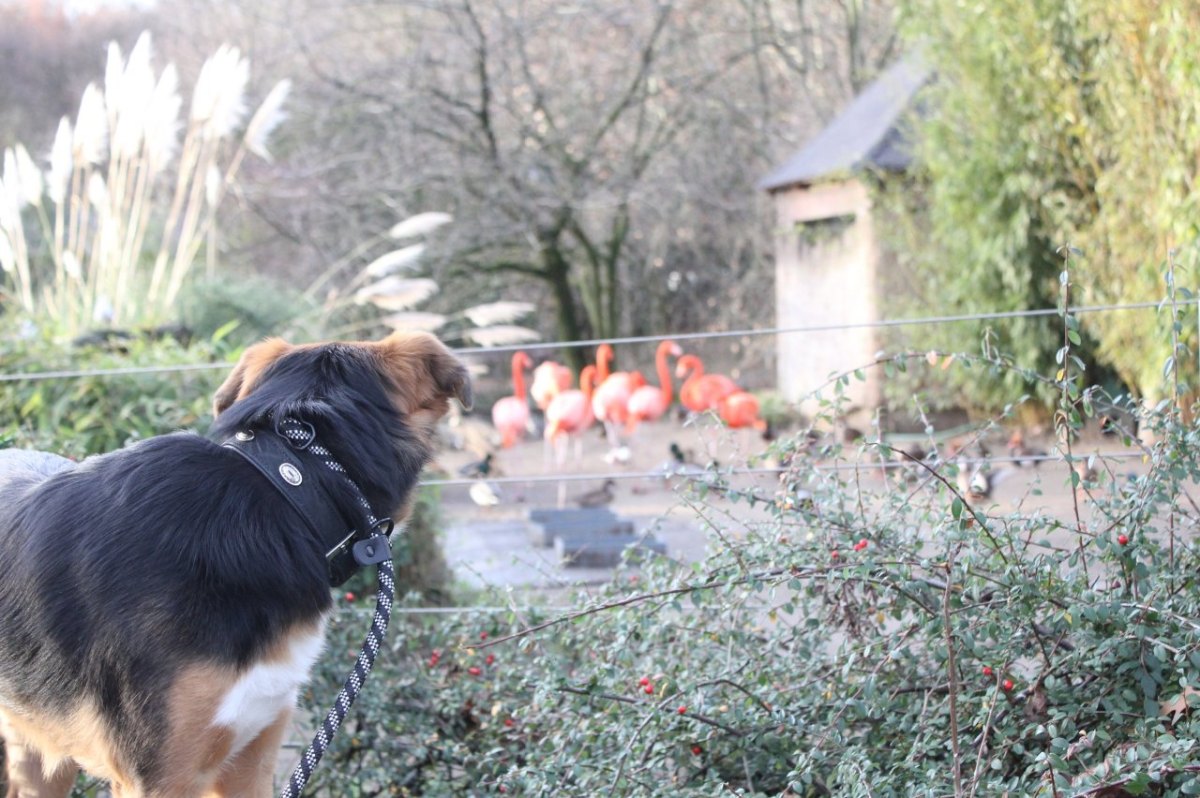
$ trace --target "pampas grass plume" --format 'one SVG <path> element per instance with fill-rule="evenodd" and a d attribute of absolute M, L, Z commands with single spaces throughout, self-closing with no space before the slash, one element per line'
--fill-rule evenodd
<path fill-rule="evenodd" d="M 408 311 L 389 314 L 380 319 L 383 324 L 394 330 L 435 332 L 445 325 L 449 319 L 444 315 L 431 312 Z"/>
<path fill-rule="evenodd" d="M 17 181 L 19 198 L 22 205 L 31 205 L 40 203 L 44 188 L 42 176 L 40 171 L 24 146 L 18 143 L 12 149 L 15 166 L 14 174 Z"/>
<path fill-rule="evenodd" d="M 178 145 L 178 136 L 180 124 L 179 118 L 182 102 L 178 89 L 179 80 L 177 70 L 173 64 L 167 64 L 155 86 L 145 119 L 145 144 L 150 167 L 155 172 L 161 171 L 174 156 Z"/>
<path fill-rule="evenodd" d="M 144 32 L 140 35 L 125 64 L 120 80 L 119 96 L 115 98 L 116 118 L 111 143 L 113 158 L 133 158 L 140 151 L 155 87 L 155 78 L 151 62 L 152 48 L 149 34 Z M 110 96 L 110 113 L 115 105 Z"/>
<path fill-rule="evenodd" d="M 64 116 L 60 121 L 54 140 L 50 156 L 50 165 L 46 178 L 48 195 L 54 203 L 60 205 L 64 202 L 73 166 L 72 161 L 73 136 L 70 121 Z"/>
<path fill-rule="evenodd" d="M 449 214 L 442 212 L 425 212 L 410 217 L 396 224 L 389 230 L 388 235 L 392 238 L 398 240 L 426 235 L 431 232 L 452 221 L 453 217 Z"/>
<path fill-rule="evenodd" d="M 83 93 L 76 120 L 72 142 L 75 163 L 79 165 L 89 164 L 98 165 L 106 158 L 108 142 L 108 124 L 102 91 L 93 83 L 89 83 Z"/>
<path fill-rule="evenodd" d="M 291 82 L 285 79 L 276 83 L 249 121 L 244 137 L 245 145 L 249 151 L 269 162 L 272 160 L 267 147 L 267 141 L 273 131 L 287 115 L 281 109 L 291 89 Z"/>
<path fill-rule="evenodd" d="M 194 90 L 191 111 L 191 120 L 201 125 L 206 138 L 223 138 L 231 134 L 240 122 L 245 112 L 244 94 L 249 75 L 249 62 L 242 58 L 239 49 L 223 45 L 203 64 Z"/>
<path fill-rule="evenodd" d="M 512 325 L 500 325 L 496 326 L 478 329 L 471 329 L 464 331 L 464 336 L 485 347 L 504 346 L 525 343 L 538 340 L 539 334 L 534 330 L 528 328 Z"/>
<path fill-rule="evenodd" d="M 384 277 L 399 271 L 415 266 L 418 262 L 425 249 L 425 244 L 416 244 L 391 251 L 377 258 L 363 270 L 368 276 L 377 278 Z"/>
<path fill-rule="evenodd" d="M 480 305 L 464 310 L 463 315 L 475 325 L 481 327 L 512 322 L 533 312 L 535 308 L 532 303 L 515 301 L 500 301 Z"/>
<path fill-rule="evenodd" d="M 439 289 L 437 282 L 427 278 L 404 279 L 396 277 L 387 277 L 362 289 L 353 296 L 356 304 L 364 304 L 368 302 L 384 310 L 395 311 L 406 310 L 424 301 L 435 294 Z"/>
<path fill-rule="evenodd" d="M 0 271 L 11 273 L 15 270 L 16 261 L 14 251 L 7 235 L 3 229 L 0 229 Z"/>

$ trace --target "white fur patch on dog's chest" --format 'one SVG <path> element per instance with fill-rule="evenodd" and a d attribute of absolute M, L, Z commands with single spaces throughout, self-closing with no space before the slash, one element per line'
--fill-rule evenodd
<path fill-rule="evenodd" d="M 281 658 L 255 665 L 241 675 L 222 700 L 214 717 L 213 725 L 232 729 L 234 737 L 229 755 L 235 755 L 278 718 L 281 711 L 294 706 L 300 686 L 307 682 L 310 672 L 324 645 L 325 623 L 323 619 L 318 628 L 310 634 L 296 636 L 289 642 L 285 655 Z"/>

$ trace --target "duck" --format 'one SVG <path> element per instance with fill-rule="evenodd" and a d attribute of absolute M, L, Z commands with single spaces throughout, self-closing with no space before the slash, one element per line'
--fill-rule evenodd
<path fill-rule="evenodd" d="M 977 501 L 989 498 L 992 490 L 992 484 L 989 474 L 983 470 L 983 465 L 977 465 L 972 469 L 968 469 L 965 464 L 960 464 L 956 480 L 956 484 L 963 497 L 972 501 Z"/>
<path fill-rule="evenodd" d="M 574 498 L 574 503 L 583 508 L 592 508 L 605 506 L 611 503 L 615 498 L 615 494 L 616 482 L 611 479 L 607 479 L 600 488 L 588 492 Z"/>
<path fill-rule="evenodd" d="M 476 505 L 483 507 L 488 507 L 497 505 L 501 502 L 502 495 L 498 486 L 485 480 L 481 479 L 473 483 L 469 489 L 469 496 Z"/>
<path fill-rule="evenodd" d="M 459 467 L 458 472 L 461 476 L 469 478 L 480 478 L 490 476 L 493 470 L 493 453 L 487 452 L 481 460 L 471 462 Z"/>

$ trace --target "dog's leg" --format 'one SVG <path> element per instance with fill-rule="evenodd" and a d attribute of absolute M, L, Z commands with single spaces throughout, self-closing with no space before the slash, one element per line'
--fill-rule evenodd
<path fill-rule="evenodd" d="M 291 708 L 283 710 L 273 723 L 262 732 L 223 767 L 215 785 L 208 794 L 208 798 L 269 798 L 273 793 L 272 778 L 278 766 L 278 754 L 286 732 L 291 713 Z"/>
<path fill-rule="evenodd" d="M 7 771 L 8 784 L 7 798 L 67 798 L 74 783 L 79 769 L 71 761 L 60 763 L 50 775 L 45 773 L 43 756 L 34 748 L 20 743 L 9 737 L 6 741 Z"/>

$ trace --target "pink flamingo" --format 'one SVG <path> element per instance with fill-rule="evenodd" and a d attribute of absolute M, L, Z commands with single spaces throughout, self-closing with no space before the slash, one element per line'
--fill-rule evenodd
<path fill-rule="evenodd" d="M 595 365 L 587 365 L 580 374 L 580 390 L 570 389 L 562 391 L 551 400 L 545 411 L 546 420 L 545 441 L 555 449 L 555 459 L 560 469 L 565 462 L 568 440 L 573 437 L 576 444 L 576 461 L 582 458 L 582 433 L 595 421 L 591 405 L 594 377 L 596 369 Z M 566 485 L 560 481 L 558 488 L 558 504 L 561 508 L 565 503 Z"/>
<path fill-rule="evenodd" d="M 631 395 L 627 404 L 628 419 L 628 429 L 632 430 L 639 422 L 656 420 L 662 416 L 670 405 L 673 398 L 673 388 L 667 360 L 668 356 L 678 357 L 683 353 L 678 345 L 671 341 L 662 341 L 656 349 L 656 369 L 661 387 L 648 385 L 637 388 Z"/>
<path fill-rule="evenodd" d="M 584 368 L 580 376 L 581 390 L 570 389 L 562 391 L 552 399 L 545 410 L 546 420 L 545 438 L 549 441 L 556 442 L 564 436 L 577 435 L 593 423 L 594 416 L 591 404 L 594 376 L 597 369 L 593 364 Z"/>
<path fill-rule="evenodd" d="M 532 362 L 528 355 L 522 351 L 517 351 L 512 358 L 512 377 L 514 393 L 499 400 L 492 406 L 492 416 L 493 424 L 501 434 L 503 448 L 509 448 L 522 436 L 528 425 L 530 414 L 526 392 L 523 370 L 531 366 Z"/>
<path fill-rule="evenodd" d="M 533 380 L 529 390 L 536 406 L 544 412 L 554 397 L 561 392 L 571 388 L 573 377 L 571 370 L 567 367 L 556 362 L 547 360 L 536 367 L 533 372 Z"/>
<path fill-rule="evenodd" d="M 701 413 L 718 408 L 722 399 L 741 390 L 739 386 L 725 375 L 705 374 L 702 362 L 698 356 L 689 354 L 678 358 L 675 376 L 681 378 L 690 371 L 691 375 L 680 388 L 680 402 L 689 410 L 696 413 Z"/>
<path fill-rule="evenodd" d="M 766 431 L 767 423 L 759 417 L 759 402 L 753 394 L 740 390 L 727 396 L 719 402 L 719 414 L 722 420 L 731 428 L 737 428 L 752 427 L 760 431 Z"/>
<path fill-rule="evenodd" d="M 592 397 L 592 408 L 596 418 L 605 424 L 606 431 L 611 445 L 616 446 L 618 442 L 616 432 L 617 425 L 627 424 L 629 420 L 628 402 L 634 391 L 645 384 L 645 377 L 639 372 L 609 372 L 609 364 L 613 356 L 612 346 L 602 343 L 597 349 L 597 386 Z"/>

